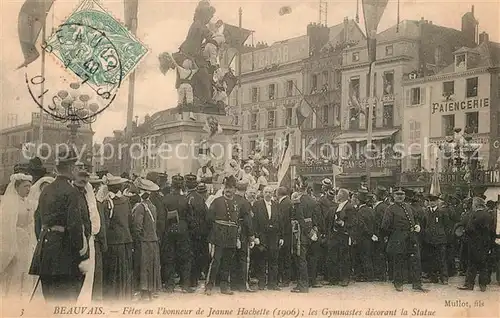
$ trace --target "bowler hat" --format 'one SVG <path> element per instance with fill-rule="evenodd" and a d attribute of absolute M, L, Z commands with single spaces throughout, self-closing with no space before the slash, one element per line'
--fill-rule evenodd
<path fill-rule="evenodd" d="M 436 195 L 430 194 L 427 196 L 428 200 L 432 201 L 436 201 L 440 198 Z"/>
<path fill-rule="evenodd" d="M 332 186 L 332 181 L 328 178 L 324 178 L 326 179 L 323 179 L 321 183 L 322 183 L 323 186 L 328 186 L 326 187 Z"/>
<path fill-rule="evenodd" d="M 78 161 L 78 157 L 76 153 L 73 149 L 69 149 L 67 150 L 61 150 L 56 153 L 56 165 L 69 164 L 73 164 L 77 162 Z"/>

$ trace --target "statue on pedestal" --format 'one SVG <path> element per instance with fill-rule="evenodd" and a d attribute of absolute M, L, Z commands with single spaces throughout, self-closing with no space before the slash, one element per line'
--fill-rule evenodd
<path fill-rule="evenodd" d="M 178 103 L 179 111 L 183 111 L 207 113 L 226 115 L 226 110 L 228 103 L 228 98 L 236 84 L 237 80 L 230 66 L 236 53 L 234 49 L 228 50 L 236 46 L 241 47 L 252 31 L 239 28 L 224 23 L 220 20 L 214 23 L 210 23 L 216 11 L 214 7 L 206 0 L 201 0 L 195 10 L 193 20 L 185 40 L 180 46 L 178 52 L 172 54 L 163 53 L 159 56 L 160 70 L 165 74 L 170 69 L 177 69 L 176 87 L 179 93 Z M 226 58 L 221 59 L 222 55 Z"/>

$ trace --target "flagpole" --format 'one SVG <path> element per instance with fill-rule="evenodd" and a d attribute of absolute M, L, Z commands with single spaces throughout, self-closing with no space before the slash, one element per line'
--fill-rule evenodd
<path fill-rule="evenodd" d="M 39 147 L 43 143 L 44 127 L 44 112 L 43 108 L 44 102 L 44 96 L 45 84 L 44 86 L 45 81 L 42 81 L 40 88 L 41 89 L 39 102 L 42 107 L 40 108 L 39 131 Z M 46 53 L 45 49 L 41 49 L 41 75 L 44 80 L 45 77 L 45 59 Z M 42 39 L 42 43 L 44 43 L 46 39 L 46 27 L 47 19 L 45 18 L 42 26 L 41 35 Z M 45 1 L 41 1 L 43 2 L 43 11 L 46 18 L 48 13 Z"/>
<path fill-rule="evenodd" d="M 242 93 L 241 88 L 242 72 L 241 67 L 242 69 L 242 64 L 241 57 L 242 59 L 243 42 L 241 42 L 240 44 L 239 42 L 238 57 L 238 90 L 237 94 L 238 110 L 238 115 L 239 113 L 238 120 L 238 126 L 240 126 L 240 128 L 237 133 L 238 137 L 238 143 L 242 142 L 239 139 L 241 135 L 241 131 L 243 128 L 243 124 L 242 101 Z M 239 17 L 239 31 L 241 35 L 242 33 L 242 8 L 240 7 L 238 11 Z"/>
<path fill-rule="evenodd" d="M 133 123 L 134 106 L 135 92 L 135 71 L 132 71 L 129 77 L 128 103 L 127 106 L 127 116 L 126 133 L 125 135 L 127 143 L 130 147 L 132 143 Z M 138 12 L 137 5 L 137 4 L 128 8 L 125 4 L 125 10 L 133 10 L 133 12 L 125 12 L 125 15 L 130 14 L 134 15 L 127 21 L 131 24 L 126 26 L 130 28 L 130 32 L 135 36 L 137 32 L 137 10 Z M 125 169 L 131 170 L 131 158 L 130 151 L 126 151 L 126 165 Z"/>
<path fill-rule="evenodd" d="M 371 157 L 373 126 L 373 104 L 376 103 L 375 90 L 375 85 L 373 85 L 373 94 L 371 94 L 371 77 L 373 72 L 373 68 L 375 64 L 375 61 L 372 61 L 369 68 L 368 76 L 367 80 L 368 94 L 367 98 L 368 102 L 368 109 L 367 138 L 367 152 L 368 156 L 365 158 L 366 162 L 365 161 L 366 170 L 367 184 L 367 188 L 370 189 L 371 181 Z M 370 97 L 373 96 L 373 103 Z M 374 77 L 374 81 L 376 80 Z"/>

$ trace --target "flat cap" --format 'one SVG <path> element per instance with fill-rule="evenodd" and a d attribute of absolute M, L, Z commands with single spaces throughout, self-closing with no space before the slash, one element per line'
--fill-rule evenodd
<path fill-rule="evenodd" d="M 203 183 L 199 183 L 196 188 L 196 191 L 199 193 L 206 193 L 208 191 L 207 186 Z"/>

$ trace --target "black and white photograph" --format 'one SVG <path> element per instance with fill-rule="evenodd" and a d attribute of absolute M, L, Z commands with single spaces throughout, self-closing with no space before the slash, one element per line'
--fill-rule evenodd
<path fill-rule="evenodd" d="M 500 3 L 496 0 L 468 1 L 376 0 L 0 0 L 0 317 L 256 317 L 260 318 L 435 317 L 500 317 Z"/>

